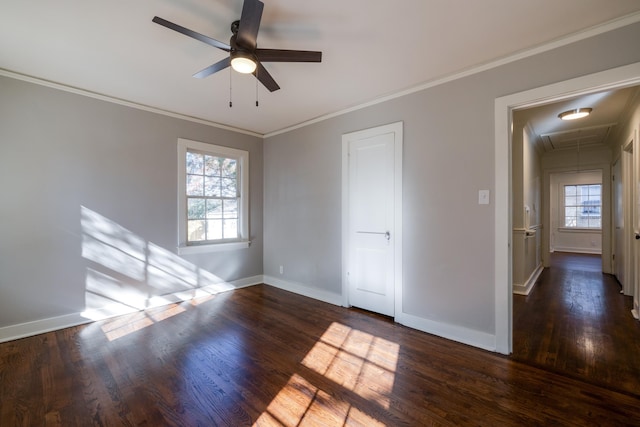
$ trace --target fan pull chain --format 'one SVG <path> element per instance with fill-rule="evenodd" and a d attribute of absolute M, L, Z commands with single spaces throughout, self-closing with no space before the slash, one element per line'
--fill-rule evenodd
<path fill-rule="evenodd" d="M 232 108 L 232 72 L 230 68 L 229 75 L 229 108 Z"/>
<path fill-rule="evenodd" d="M 256 107 L 260 106 L 259 105 L 258 96 L 258 69 L 256 69 L 255 72 L 256 94 Z"/>

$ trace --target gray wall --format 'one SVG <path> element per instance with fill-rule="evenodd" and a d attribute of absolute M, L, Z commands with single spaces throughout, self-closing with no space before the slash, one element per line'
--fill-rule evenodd
<path fill-rule="evenodd" d="M 88 282 L 100 277 L 103 282 L 131 292 L 157 294 L 182 289 L 177 268 L 210 273 L 224 280 L 235 280 L 262 274 L 262 190 L 262 139 L 148 112 L 0 76 L 0 327 L 84 311 Z M 243 149 L 250 151 L 251 215 L 250 229 L 253 243 L 249 249 L 181 257 L 174 256 L 177 244 L 177 141 L 179 137 Z M 146 262 L 131 255 L 136 247 L 142 251 L 154 249 L 154 255 L 163 271 L 130 272 Z M 87 233 L 81 224 L 83 211 L 85 223 L 105 226 L 110 229 Z M 151 289 L 150 279 L 160 275 L 163 289 Z M 92 239 L 99 233 L 110 234 L 105 245 Z"/>
<path fill-rule="evenodd" d="M 164 259 L 177 279 L 183 269 L 203 269 L 227 281 L 263 274 L 315 294 L 339 296 L 341 264 L 341 134 L 403 120 L 404 124 L 404 280 L 402 313 L 431 323 L 494 335 L 494 192 L 491 205 L 477 205 L 478 189 L 494 189 L 494 99 L 501 96 L 640 61 L 640 23 L 605 34 L 266 139 L 252 137 L 134 109 L 7 78 L 0 79 L 0 327 L 77 312 L 85 308 L 87 285 L 98 277 L 119 285 L 150 287 L 147 276 L 131 281 L 128 269 L 116 272 L 97 260 L 121 256 L 123 266 L 134 268 L 141 260 L 129 259 L 139 246 L 164 248 Z M 173 255 L 177 241 L 176 182 L 176 141 L 178 137 L 248 149 L 251 154 L 251 225 L 253 245 L 245 250 L 184 257 L 184 264 Z M 99 217 L 111 235 L 110 245 L 95 245 L 90 253 L 85 244 L 101 232 L 88 236 L 82 224 L 83 212 L 86 224 Z"/>
<path fill-rule="evenodd" d="M 404 121 L 404 180 L 403 312 L 427 321 L 494 335 L 494 205 L 482 206 L 477 203 L 479 189 L 494 189 L 494 100 L 499 97 L 592 73 L 640 61 L 640 24 L 630 26 L 402 97 L 265 139 L 265 200 L 264 271 L 266 275 L 309 287 L 311 293 L 316 289 L 337 293 L 341 290 L 340 178 L 341 134 L 398 121 Z M 279 274 L 279 265 L 284 265 L 284 274 Z"/>

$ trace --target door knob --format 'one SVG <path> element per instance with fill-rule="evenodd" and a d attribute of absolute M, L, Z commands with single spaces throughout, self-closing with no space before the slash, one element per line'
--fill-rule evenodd
<path fill-rule="evenodd" d="M 635 238 L 636 240 L 640 240 L 640 233 L 635 233 Z"/>
<path fill-rule="evenodd" d="M 387 241 L 389 241 L 391 236 L 389 231 L 386 231 L 385 233 L 385 237 Z M 640 236 L 638 235 L 635 236 L 637 237 L 635 238 L 640 239 Z"/>

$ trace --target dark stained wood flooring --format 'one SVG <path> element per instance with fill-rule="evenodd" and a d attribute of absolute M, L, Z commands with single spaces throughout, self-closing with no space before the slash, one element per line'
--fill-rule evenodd
<path fill-rule="evenodd" d="M 513 359 L 606 387 L 640 396 L 640 323 L 631 316 L 632 298 L 620 294 L 620 285 L 613 276 L 601 273 L 601 256 L 561 253 L 553 253 L 549 267 L 544 270 L 529 296 L 514 295 L 513 317 Z"/>
<path fill-rule="evenodd" d="M 491 353 L 406 328 L 379 316 L 326 304 L 264 285 L 259 285 L 179 304 L 0 344 L 0 426 L 13 426 L 359 426 L 433 426 L 636 425 L 640 419 L 640 399 L 525 364 Z"/>

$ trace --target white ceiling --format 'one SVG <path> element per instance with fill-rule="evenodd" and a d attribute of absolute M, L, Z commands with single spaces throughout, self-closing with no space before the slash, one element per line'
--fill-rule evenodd
<path fill-rule="evenodd" d="M 256 86 L 254 78 L 224 70 L 205 79 L 191 78 L 192 74 L 225 57 L 225 52 L 151 22 L 156 15 L 226 43 L 230 36 L 229 24 L 240 17 L 243 0 L 56 0 L 3 0 L 0 15 L 0 69 L 155 108 L 262 134 L 267 134 L 366 103 L 524 51 L 609 21 L 640 11 L 640 0 L 402 0 L 326 0 L 322 1 L 266 0 L 257 46 L 264 48 L 318 50 L 323 52 L 323 63 L 269 63 L 264 65 L 283 89 L 272 93 L 258 86 L 260 106 L 255 108 Z M 231 78 L 233 108 L 228 108 Z"/>
<path fill-rule="evenodd" d="M 537 137 L 535 142 L 544 153 L 558 150 L 607 146 L 611 142 L 610 137 L 623 124 L 629 113 L 631 105 L 636 97 L 640 96 L 640 87 L 634 86 L 599 92 L 573 97 L 568 99 L 514 112 L 514 121 L 520 125 L 528 124 Z M 566 121 L 559 119 L 558 115 L 563 112 L 578 108 L 592 108 L 591 114 L 584 118 L 576 120 Z"/>

